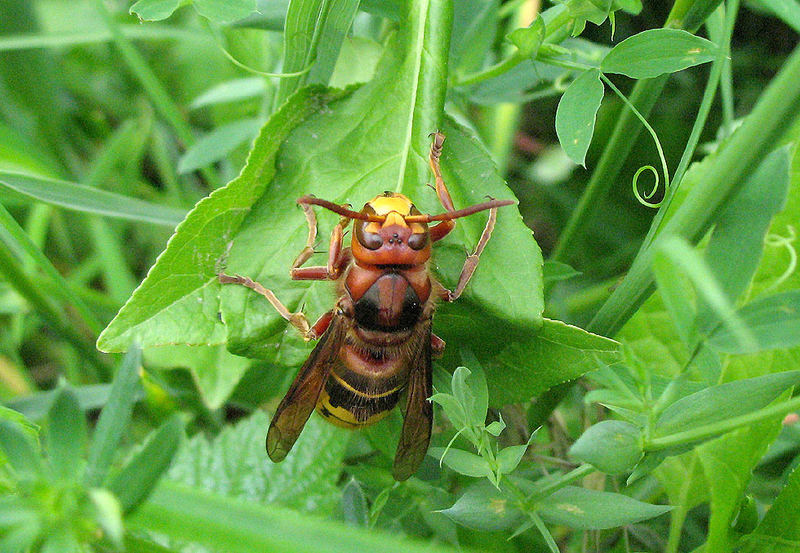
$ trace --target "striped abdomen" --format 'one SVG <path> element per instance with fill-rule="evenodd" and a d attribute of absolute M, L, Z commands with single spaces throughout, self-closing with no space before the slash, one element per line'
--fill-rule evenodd
<path fill-rule="evenodd" d="M 431 339 L 414 331 L 422 312 L 422 305 L 415 291 L 401 273 L 387 272 L 378 278 L 354 304 L 354 326 L 349 329 L 339 350 L 338 361 L 332 369 L 318 401 L 317 408 L 320 414 L 334 424 L 351 428 L 370 425 L 384 417 L 394 408 L 405 388 L 411 368 L 412 352 L 417 351 L 419 339 Z"/>

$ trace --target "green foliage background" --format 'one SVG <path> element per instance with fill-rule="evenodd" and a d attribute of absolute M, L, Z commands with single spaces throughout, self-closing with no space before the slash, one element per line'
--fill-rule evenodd
<path fill-rule="evenodd" d="M 792 414 L 800 410 L 800 280 L 795 243 L 800 219 L 800 49 L 800 4 L 795 0 L 558 1 L 510 0 L 113 0 L 5 0 L 0 12 L 0 552 L 491 551 L 800 552 L 797 500 L 800 429 Z M 434 365 L 435 430 L 429 454 L 414 478 L 396 484 L 390 471 L 402 414 L 356 434 L 332 427 L 313 415 L 291 454 L 281 465 L 269 462 L 262 447 L 270 415 L 311 349 L 259 295 L 216 281 L 219 270 L 247 275 L 273 290 L 291 310 L 303 309 L 313 321 L 335 301 L 331 283 L 291 282 L 286 271 L 306 241 L 306 220 L 294 201 L 306 193 L 358 207 L 385 189 L 405 193 L 426 213 L 440 212 L 427 162 L 430 132 L 445 132 L 442 172 L 458 208 L 492 197 L 519 201 L 500 210 L 494 234 L 462 299 L 437 309 L 434 331 L 448 342 L 446 352 Z M 460 220 L 455 232 L 436 246 L 431 272 L 451 288 L 486 222 L 485 212 Z M 319 212 L 321 251 L 336 217 Z"/>

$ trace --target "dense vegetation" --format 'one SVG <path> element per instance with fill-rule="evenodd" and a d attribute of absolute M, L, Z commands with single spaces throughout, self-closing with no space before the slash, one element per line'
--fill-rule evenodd
<path fill-rule="evenodd" d="M 637 0 L 203 0 L 2 0 L 0 15 L 0 552 L 278 552 L 407 551 L 800 552 L 800 395 L 800 285 L 795 244 L 800 216 L 800 4 L 795 0 L 675 0 L 673 5 Z M 408 195 L 424 213 L 440 213 L 427 157 L 433 130 L 446 134 L 441 168 L 457 208 L 494 198 L 519 200 L 499 210 L 496 227 L 463 298 L 438 308 L 433 329 L 448 345 L 433 367 L 435 422 L 431 447 L 417 474 L 403 483 L 392 480 L 391 466 L 403 418 L 400 409 L 364 432 L 348 432 L 312 416 L 291 454 L 279 465 L 267 460 L 263 442 L 271 415 L 311 348 L 260 295 L 217 281 L 220 270 L 250 276 L 313 321 L 336 301 L 331 283 L 291 282 L 286 271 L 306 241 L 306 219 L 295 200 L 306 193 L 357 208 L 386 189 Z M 451 288 L 488 220 L 485 212 L 459 220 L 455 231 L 436 246 L 431 272 Z M 320 211 L 316 261 L 323 263 L 336 216 Z"/>

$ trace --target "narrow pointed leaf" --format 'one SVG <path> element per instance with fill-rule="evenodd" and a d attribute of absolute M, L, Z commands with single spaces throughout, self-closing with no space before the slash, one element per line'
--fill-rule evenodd
<path fill-rule="evenodd" d="M 48 453 L 51 466 L 55 473 L 61 476 L 76 479 L 82 469 L 83 459 L 87 438 L 86 420 L 83 412 L 73 391 L 68 388 L 63 388 L 58 393 L 49 412 L 46 433 Z"/>
<path fill-rule="evenodd" d="M 128 513 L 135 509 L 149 494 L 169 467 L 175 454 L 180 446 L 184 433 L 184 424 L 178 416 L 173 416 L 150 437 L 144 447 L 138 452 L 133 457 L 109 483 L 109 488 L 116 496 L 124 513 Z"/>
<path fill-rule="evenodd" d="M 602 72 L 623 74 L 636 79 L 652 78 L 663 74 L 675 72 L 696 65 L 713 61 L 718 47 L 714 43 L 682 30 L 661 28 L 644 31 L 626 39 L 614 47 L 601 62 L 600 68 Z"/>

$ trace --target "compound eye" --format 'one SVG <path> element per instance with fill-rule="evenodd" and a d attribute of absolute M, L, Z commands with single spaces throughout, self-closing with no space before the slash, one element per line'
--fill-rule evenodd
<path fill-rule="evenodd" d="M 383 241 L 379 234 L 366 231 L 365 227 L 370 223 L 364 222 L 359 224 L 355 225 L 355 233 L 357 239 L 361 245 L 370 250 L 376 250 L 383 245 Z"/>
<path fill-rule="evenodd" d="M 421 250 L 427 245 L 428 241 L 428 232 L 422 233 L 416 233 L 411 235 L 408 240 L 408 245 L 414 250 Z"/>

